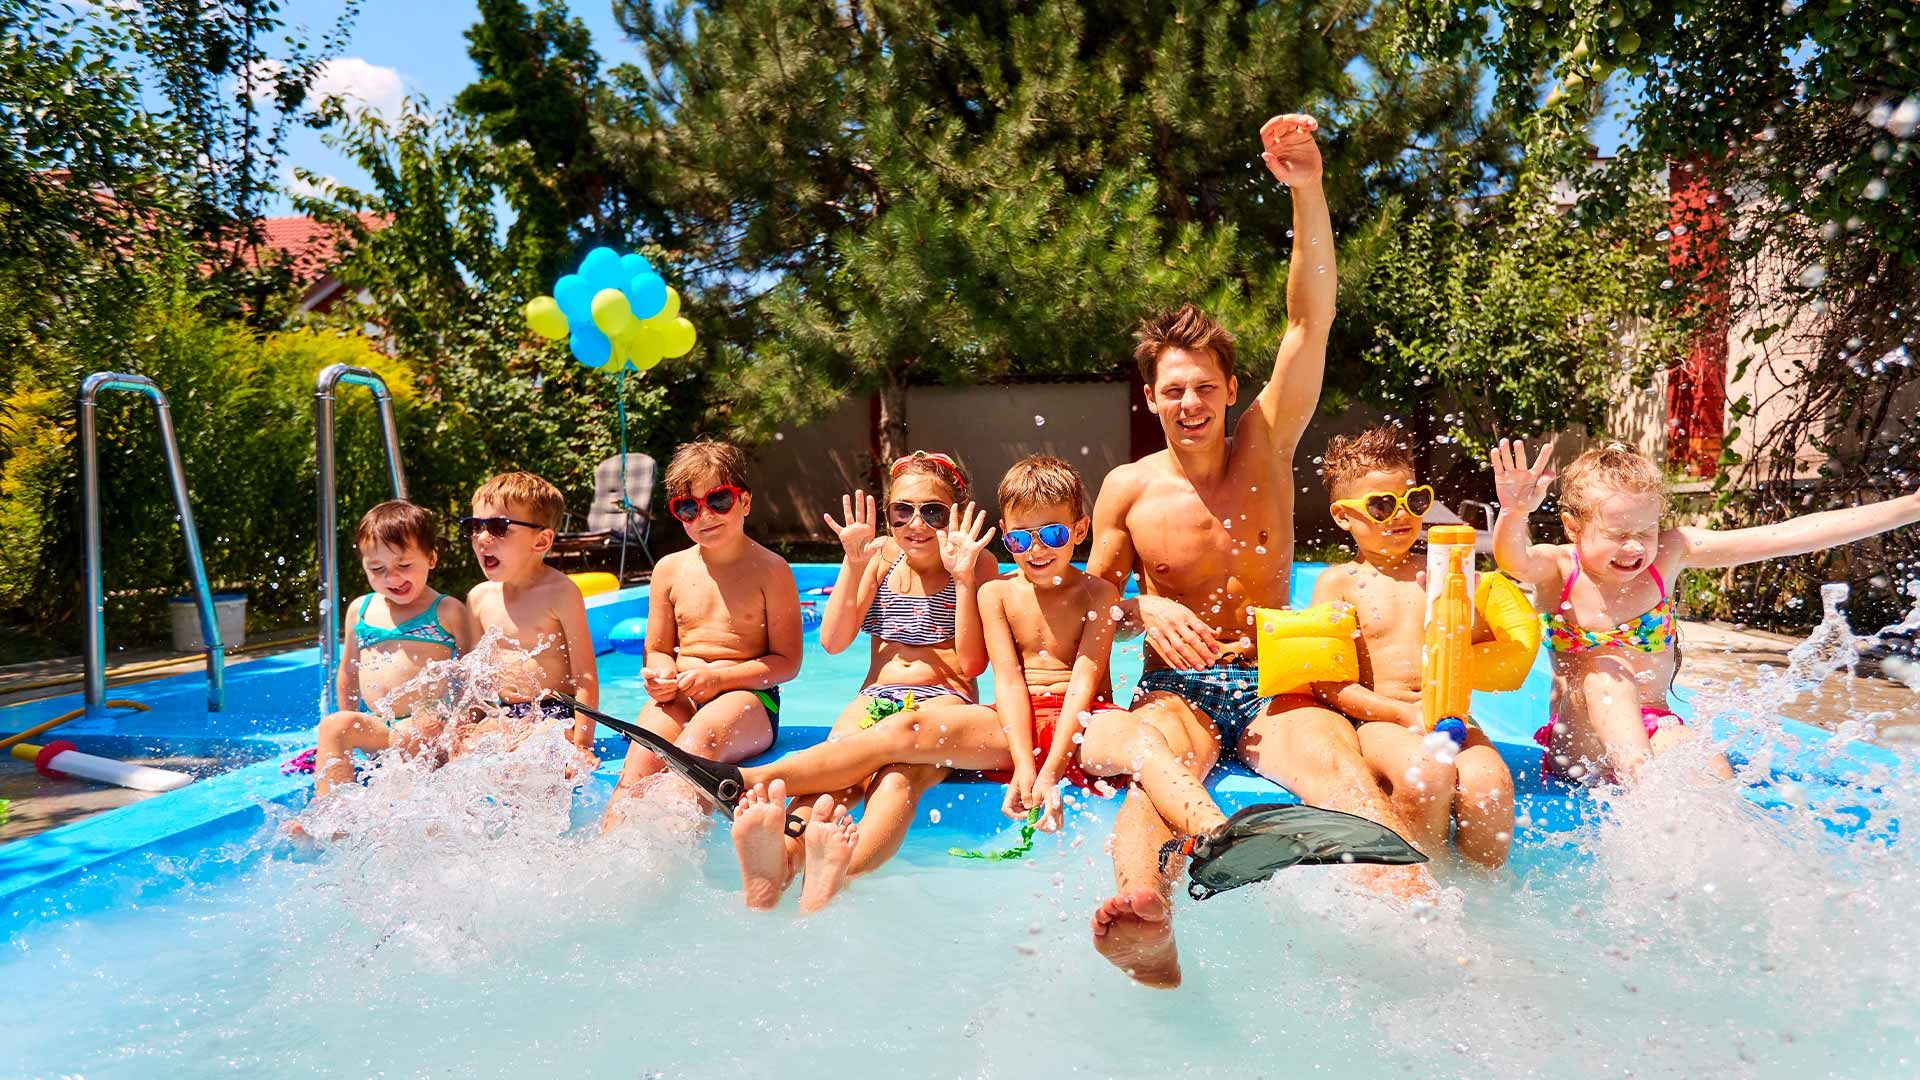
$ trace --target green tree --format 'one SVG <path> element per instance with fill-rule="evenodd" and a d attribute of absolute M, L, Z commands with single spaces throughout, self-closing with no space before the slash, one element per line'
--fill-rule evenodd
<path fill-rule="evenodd" d="M 1915 483 L 1911 449 L 1920 433 L 1913 409 L 1914 297 L 1920 294 L 1920 232 L 1910 208 L 1920 195 L 1912 138 L 1920 123 L 1920 27 L 1911 5 L 1715 0 L 1514 3 L 1507 0 L 1409 0 L 1402 42 L 1424 59 L 1484 59 L 1495 73 L 1503 101 L 1527 114 L 1526 129 L 1534 151 L 1572 162 L 1585 147 L 1578 135 L 1609 91 L 1624 104 L 1632 139 L 1618 161 L 1573 172 L 1596 205 L 1625 206 L 1626 196 L 1677 163 L 1715 178 L 1728 228 L 1719 242 L 1728 274 L 1679 274 L 1670 295 L 1676 309 L 1690 311 L 1724 289 L 1732 325 L 1746 327 L 1747 355 L 1733 377 L 1764 367 L 1762 382 L 1779 386 L 1765 401 L 1739 397 L 1728 403 L 1728 421 L 1734 433 L 1765 405 L 1769 418 L 1747 463 L 1727 451 L 1718 478 L 1721 509 L 1732 522 L 1770 521 L 1807 505 L 1885 495 Z M 1751 568 L 1735 590 L 1757 597 L 1753 611 L 1720 608 L 1727 615 L 1768 617 L 1791 596 L 1807 602 L 1832 560 L 1812 557 Z M 1920 566 L 1920 547 L 1895 534 L 1880 541 L 1880 564 L 1910 573 Z M 1876 575 L 1865 599 L 1889 611 L 1897 602 L 1897 575 Z M 1808 452 L 1825 462 L 1808 477 Z"/>
<path fill-rule="evenodd" d="M 882 457 L 906 447 L 905 389 L 910 381 L 969 382 L 1017 372 L 1115 370 L 1126 361 L 1130 325 L 1150 307 L 1188 298 L 1207 304 L 1239 332 L 1252 366 L 1281 333 L 1289 213 L 1257 159 L 1257 126 L 1279 110 L 1315 111 L 1327 121 L 1329 192 L 1338 226 L 1350 232 L 1370 221 L 1381 198 L 1429 186 L 1432 160 L 1474 138 L 1472 79 L 1458 66 L 1395 67 L 1377 30 L 1382 4 L 941 3 L 919 0 L 841 7 L 790 0 L 664 5 L 620 0 L 615 13 L 644 50 L 647 66 L 613 73 L 636 106 L 633 130 L 658 133 L 663 188 L 704 308 L 722 310 L 718 364 L 734 389 L 729 420 L 746 435 L 820 414 L 850 391 L 879 392 Z M 1351 363 L 1343 374 L 1357 384 L 1365 374 Z"/>
<path fill-rule="evenodd" d="M 510 248 L 521 254 L 536 277 L 556 278 L 583 248 L 602 242 L 628 248 L 639 233 L 661 238 L 668 227 L 664 213 L 653 197 L 647 156 L 604 149 L 600 133 L 607 128 L 605 112 L 620 105 L 600 80 L 600 61 L 585 25 L 569 15 L 563 0 L 543 0 L 536 13 L 518 0 L 481 0 L 479 21 L 466 32 L 469 54 L 479 69 L 479 77 L 453 100 L 454 110 L 479 120 L 481 130 L 497 147 L 523 147 L 526 153 L 512 157 L 506 195 L 516 215 L 510 225 Z"/>
<path fill-rule="evenodd" d="M 497 146 L 482 134 L 479 121 L 456 112 L 436 115 L 415 106 L 395 118 L 339 115 L 327 139 L 371 177 L 367 190 L 335 185 L 324 198 L 296 199 L 303 210 L 340 228 L 349 242 L 337 274 L 364 298 L 327 320 L 345 329 L 377 324 L 389 350 L 409 363 L 418 383 L 419 403 L 403 433 L 415 501 L 448 513 L 462 512 L 474 487 L 493 471 L 526 468 L 556 482 L 576 509 L 583 508 L 595 464 L 618 450 L 616 396 L 623 392 L 632 448 L 663 460 L 704 415 L 697 370 L 678 360 L 623 381 L 577 364 L 561 346 L 532 337 L 520 310 L 528 298 L 550 291 L 552 280 L 537 276 L 520 245 L 538 244 L 538 236 L 502 230 L 494 209 L 526 167 L 524 145 Z"/>

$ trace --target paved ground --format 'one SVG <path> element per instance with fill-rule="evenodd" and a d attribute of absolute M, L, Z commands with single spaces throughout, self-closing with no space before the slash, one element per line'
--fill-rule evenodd
<path fill-rule="evenodd" d="M 40 778 L 26 763 L 0 758 L 0 799 L 11 800 L 10 820 L 0 827 L 0 843 L 51 828 L 152 795 L 82 781 Z M 1781 710 L 1787 717 L 1831 729 L 1848 718 L 1877 713 L 1882 732 L 1907 742 L 1920 741 L 1920 692 L 1878 674 L 1868 666 L 1860 675 L 1833 677 L 1821 694 L 1805 696 Z M 1679 684 L 1692 690 L 1719 689 L 1736 680 L 1750 685 L 1759 679 L 1761 665 L 1783 668 L 1796 638 L 1711 623 L 1685 622 L 1682 633 L 1687 651 Z M 0 668 L 0 705 L 73 691 L 78 683 L 50 687 L 33 685 L 63 676 L 78 676 L 81 666 L 76 658 Z M 138 671 L 132 678 L 141 679 L 199 669 L 204 661 L 198 654 L 182 657 L 158 653 L 124 654 L 110 671 L 110 687 L 124 685 L 112 677 L 115 672 L 161 660 L 166 664 Z M 217 771 L 223 763 L 205 758 L 141 758 L 139 763 L 200 773 Z M 251 658 L 309 643 L 290 634 L 288 641 L 272 642 L 229 661 L 237 665 Z"/>

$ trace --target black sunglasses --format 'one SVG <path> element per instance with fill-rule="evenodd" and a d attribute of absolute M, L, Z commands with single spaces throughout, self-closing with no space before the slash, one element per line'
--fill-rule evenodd
<path fill-rule="evenodd" d="M 496 538 L 505 538 L 511 525 L 518 525 L 532 529 L 539 530 L 549 528 L 544 525 L 503 516 L 478 517 L 466 516 L 459 519 L 459 527 L 462 538 L 469 540 L 481 529 Z"/>
<path fill-rule="evenodd" d="M 937 530 L 946 528 L 951 519 L 951 507 L 945 503 L 936 502 L 914 503 L 901 501 L 888 504 L 888 523 L 895 529 L 906 527 L 917 515 L 926 526 Z"/>

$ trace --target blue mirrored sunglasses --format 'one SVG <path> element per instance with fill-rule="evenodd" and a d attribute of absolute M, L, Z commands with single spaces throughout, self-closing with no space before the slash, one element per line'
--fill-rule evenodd
<path fill-rule="evenodd" d="M 1017 555 L 1025 552 L 1032 547 L 1037 536 L 1039 543 L 1050 548 L 1060 548 L 1068 546 L 1072 539 L 1072 529 L 1066 524 L 1052 523 L 1042 526 L 1036 530 L 1009 530 L 1004 535 L 1004 544 L 1009 552 Z"/>

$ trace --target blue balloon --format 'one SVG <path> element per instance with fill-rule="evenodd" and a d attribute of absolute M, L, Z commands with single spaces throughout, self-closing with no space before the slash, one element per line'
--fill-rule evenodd
<path fill-rule="evenodd" d="M 620 269 L 623 280 L 629 281 L 634 277 L 639 275 L 653 272 L 653 268 L 647 259 L 637 253 L 629 253 L 620 257 Z"/>
<path fill-rule="evenodd" d="M 598 368 L 606 364 L 611 357 L 612 342 L 589 321 L 581 328 L 573 330 L 570 336 L 570 346 L 573 357 L 585 366 Z"/>
<path fill-rule="evenodd" d="M 596 247 L 586 254 L 580 266 L 579 275 L 587 280 L 596 292 L 609 288 L 619 288 L 623 280 L 619 255 L 610 248 Z"/>
<path fill-rule="evenodd" d="M 649 272 L 632 279 L 623 290 L 629 301 L 634 315 L 643 321 L 658 314 L 664 309 L 667 299 L 667 285 L 660 276 Z"/>
<path fill-rule="evenodd" d="M 584 278 L 575 274 L 563 275 L 555 284 L 553 294 L 555 300 L 567 318 L 570 328 L 592 327 L 591 314 L 591 301 L 597 290 Z"/>
<path fill-rule="evenodd" d="M 609 632 L 609 641 L 615 650 L 628 655 L 645 655 L 647 620 L 643 617 L 630 617 L 614 625 Z"/>

